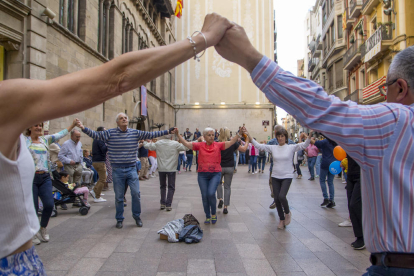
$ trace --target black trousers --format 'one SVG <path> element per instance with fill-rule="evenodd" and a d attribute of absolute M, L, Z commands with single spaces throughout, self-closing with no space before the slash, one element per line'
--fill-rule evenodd
<path fill-rule="evenodd" d="M 347 175 L 347 192 L 348 206 L 350 217 L 352 224 L 355 237 L 359 238 L 363 237 L 362 220 L 362 207 L 361 192 L 360 175 Z"/>
<path fill-rule="evenodd" d="M 286 196 L 290 187 L 292 180 L 292 178 L 283 179 L 273 178 L 272 176 L 272 184 L 274 197 L 276 205 L 276 206 L 280 220 L 284 220 L 285 218 L 285 213 L 288 214 L 290 213 L 288 202 Z"/>
<path fill-rule="evenodd" d="M 162 205 L 166 205 L 166 207 L 171 207 L 175 190 L 175 188 L 176 172 L 159 172 L 160 188 L 160 193 L 161 197 L 160 204 Z M 167 176 L 168 178 L 168 195 L 166 190 L 167 186 Z"/>

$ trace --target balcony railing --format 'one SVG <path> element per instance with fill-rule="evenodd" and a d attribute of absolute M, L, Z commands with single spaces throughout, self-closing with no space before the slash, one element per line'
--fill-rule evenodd
<path fill-rule="evenodd" d="M 362 9 L 363 13 L 366 15 L 371 13 L 377 6 L 379 4 L 380 0 L 363 0 Z"/>
<path fill-rule="evenodd" d="M 361 10 L 363 3 L 363 1 L 361 0 L 354 0 L 350 2 L 350 18 L 359 16 L 359 11 Z"/>
<path fill-rule="evenodd" d="M 345 97 L 344 101 L 346 101 L 350 100 L 357 103 L 362 103 L 362 89 L 356 89 L 356 90 L 346 97 Z"/>
<path fill-rule="evenodd" d="M 364 57 L 366 53 L 366 49 L 365 42 L 361 45 L 360 49 L 361 53 L 361 57 Z"/>
<path fill-rule="evenodd" d="M 372 49 L 383 41 L 390 40 L 392 40 L 392 32 L 391 28 L 382 26 L 378 26 L 380 27 L 375 31 L 373 35 L 368 38 L 365 43 L 365 51 L 363 56 L 364 56 L 369 53 Z"/>
<path fill-rule="evenodd" d="M 344 66 L 346 66 L 349 62 L 349 61 L 355 57 L 355 55 L 360 54 L 361 50 L 361 48 L 362 40 L 359 40 L 355 41 L 345 54 L 344 57 Z"/>
<path fill-rule="evenodd" d="M 318 58 L 313 58 L 309 60 L 308 67 L 308 72 L 312 72 L 316 65 L 318 64 L 319 60 Z"/>

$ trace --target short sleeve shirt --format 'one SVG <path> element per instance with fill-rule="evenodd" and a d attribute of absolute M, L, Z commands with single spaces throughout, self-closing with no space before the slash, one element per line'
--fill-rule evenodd
<path fill-rule="evenodd" d="M 198 172 L 221 172 L 222 170 L 220 165 L 221 161 L 221 151 L 225 149 L 225 142 L 214 142 L 210 145 L 204 142 L 197 143 L 193 142 L 193 150 L 199 151 L 198 164 Z"/>

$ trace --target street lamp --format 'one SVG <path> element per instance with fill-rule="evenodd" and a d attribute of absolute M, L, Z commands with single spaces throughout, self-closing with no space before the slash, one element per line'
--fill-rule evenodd
<path fill-rule="evenodd" d="M 160 131 L 161 127 L 165 125 L 165 123 L 154 123 L 154 126 L 153 124 L 152 129 L 158 128 L 158 131 Z"/>
<path fill-rule="evenodd" d="M 139 117 L 133 117 L 129 122 L 129 128 L 136 129 L 138 130 L 138 124 L 140 124 L 140 123 L 145 121 L 145 117 L 141 116 Z"/>

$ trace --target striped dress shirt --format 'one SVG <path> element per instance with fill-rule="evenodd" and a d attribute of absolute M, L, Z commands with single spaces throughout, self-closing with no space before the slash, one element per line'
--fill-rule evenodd
<path fill-rule="evenodd" d="M 285 71 L 267 57 L 263 57 L 251 75 L 253 81 L 272 103 L 282 108 L 290 114 L 294 114 L 296 119 L 304 126 L 320 132 L 334 140 L 353 158 L 358 162 L 362 170 L 362 182 L 363 225 L 364 237 L 367 248 L 370 252 L 399 252 L 414 253 L 414 104 L 409 106 L 393 103 L 385 103 L 363 106 L 351 101 L 343 102 L 338 98 L 333 96 L 328 96 L 322 87 L 312 81 L 295 76 Z"/>
<path fill-rule="evenodd" d="M 103 131 L 94 131 L 86 127 L 85 126 L 83 132 L 92 138 L 103 141 L 107 143 L 109 159 L 112 167 L 124 167 L 135 166 L 137 158 L 138 142 L 141 140 L 151 139 L 165 135 L 169 134 L 168 130 L 151 132 L 147 132 L 128 128 L 126 131 L 122 131 L 119 127 Z"/>

